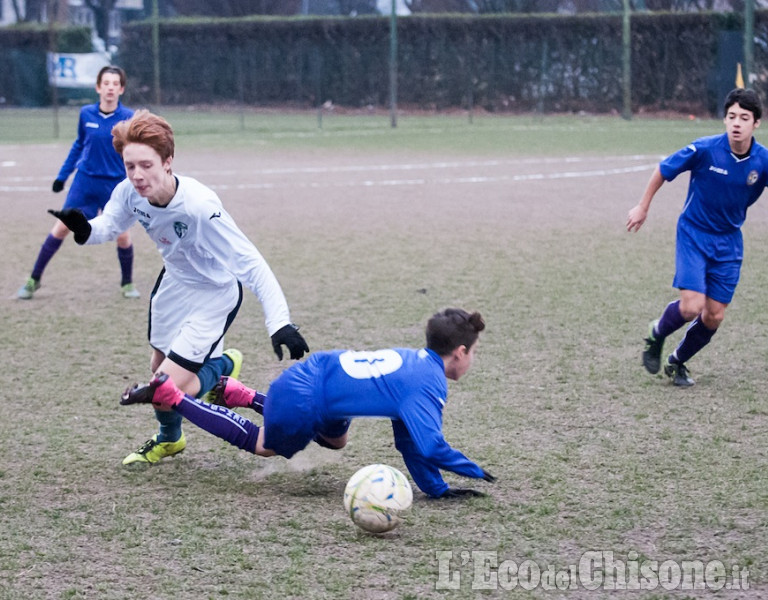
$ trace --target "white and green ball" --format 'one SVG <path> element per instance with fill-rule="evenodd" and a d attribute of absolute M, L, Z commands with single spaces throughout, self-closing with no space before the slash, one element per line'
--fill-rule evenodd
<path fill-rule="evenodd" d="M 385 464 L 375 464 L 361 468 L 349 479 L 344 494 L 344 505 L 347 513 L 355 524 L 365 531 L 373 533 L 382 533 L 392 530 L 400 524 L 404 512 L 408 510 L 412 504 L 413 494 L 409 480 L 398 470 Z"/>

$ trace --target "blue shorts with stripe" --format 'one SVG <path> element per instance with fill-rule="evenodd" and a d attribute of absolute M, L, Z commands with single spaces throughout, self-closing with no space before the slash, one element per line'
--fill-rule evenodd
<path fill-rule="evenodd" d="M 725 304 L 730 304 L 740 277 L 740 272 L 743 259 L 743 238 L 740 230 L 722 234 L 708 233 L 695 228 L 681 219 L 678 223 L 676 245 L 676 270 L 673 282 L 673 287 L 699 292 L 716 301 Z"/>

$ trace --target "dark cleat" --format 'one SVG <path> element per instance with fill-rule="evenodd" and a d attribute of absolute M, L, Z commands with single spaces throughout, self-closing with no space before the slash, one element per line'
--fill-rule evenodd
<path fill-rule="evenodd" d="M 664 340 L 663 338 L 657 339 L 654 335 L 654 328 L 659 321 L 653 321 L 649 326 L 649 333 L 647 338 L 645 338 L 646 347 L 642 354 L 642 359 L 643 365 L 648 372 L 652 374 L 657 374 L 661 366 L 661 356 Z"/>
<path fill-rule="evenodd" d="M 211 404 L 227 407 L 224 397 L 224 395 L 229 377 L 227 376 L 222 376 L 216 384 L 203 399 Z"/>
<path fill-rule="evenodd" d="M 680 387 L 689 387 L 694 385 L 695 381 L 690 376 L 687 367 L 682 363 L 671 362 L 668 357 L 665 363 L 664 368 L 664 372 L 671 380 L 674 385 Z"/>
<path fill-rule="evenodd" d="M 152 403 L 156 388 L 158 387 L 168 379 L 168 375 L 164 373 L 156 377 L 148 384 L 141 385 L 137 383 L 132 387 L 126 389 L 123 393 L 120 400 L 120 405 L 130 405 L 140 403 Z"/>

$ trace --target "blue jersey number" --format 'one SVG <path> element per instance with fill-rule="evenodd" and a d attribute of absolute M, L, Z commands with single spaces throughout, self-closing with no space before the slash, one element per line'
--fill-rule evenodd
<path fill-rule="evenodd" d="M 360 352 L 350 351 L 342 353 L 339 358 L 342 367 L 346 374 L 355 379 L 368 379 L 377 378 L 395 372 L 402 366 L 403 362 L 402 357 L 394 350 L 389 349 L 370 352 Z"/>

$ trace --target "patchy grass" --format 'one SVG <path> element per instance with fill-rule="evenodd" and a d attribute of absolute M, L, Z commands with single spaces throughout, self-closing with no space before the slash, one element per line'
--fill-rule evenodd
<path fill-rule="evenodd" d="M 0 145 L 15 166 L 0 167 L 7 227 L 0 228 L 5 265 L 0 274 L 5 300 L 0 334 L 6 365 L 0 379 L 5 416 L 0 422 L 0 599 L 168 598 L 344 598 L 609 597 L 607 586 L 590 591 L 585 576 L 567 591 L 512 589 L 509 570 L 491 581 L 479 560 L 488 552 L 507 567 L 530 560 L 542 569 L 566 570 L 592 551 L 612 552 L 620 561 L 717 561 L 749 570 L 749 592 L 720 590 L 719 598 L 763 597 L 768 594 L 763 548 L 768 547 L 766 452 L 766 311 L 768 214 L 761 202 L 753 208 L 745 231 L 746 259 L 741 283 L 720 333 L 690 364 L 697 386 L 682 391 L 644 372 L 638 361 L 647 324 L 671 298 L 675 217 L 685 194 L 684 180 L 663 187 L 642 232 L 629 236 L 623 227 L 627 212 L 641 195 L 649 170 L 607 173 L 605 167 L 653 164 L 655 155 L 674 150 L 658 122 L 618 122 L 613 148 L 588 119 L 548 119 L 526 134 L 519 120 L 490 119 L 501 132 L 492 153 L 486 130 L 462 147 L 438 124 L 419 126 L 418 145 L 395 153 L 385 130 L 366 149 L 351 134 L 318 153 L 322 140 L 277 135 L 290 129 L 284 122 L 264 115 L 263 145 L 232 130 L 228 147 L 193 132 L 180 135 L 177 169 L 215 187 L 232 214 L 270 262 L 286 292 L 293 315 L 313 349 L 421 346 L 426 318 L 449 304 L 480 310 L 488 322 L 473 372 L 451 387 L 444 428 L 449 441 L 498 477 L 495 486 L 446 475 L 451 484 L 483 488 L 490 496 L 461 502 L 430 501 L 418 492 L 406 523 L 386 536 L 370 536 L 354 528 L 341 507 L 345 482 L 360 466 L 381 461 L 404 469 L 386 421 L 354 422 L 349 447 L 338 453 L 313 446 L 292 460 L 255 458 L 188 425 L 188 450 L 150 469 L 124 469 L 119 461 L 154 432 L 154 417 L 145 407 L 119 407 L 122 388 L 147 377 L 146 300 L 161 261 L 142 231 L 135 229 L 136 283 L 145 296 L 138 302 L 121 300 L 114 245 L 80 248 L 69 240 L 54 258 L 33 301 L 14 300 L 51 223 L 44 211 L 64 200 L 48 191 L 68 143 Z M 273 356 L 258 301 L 248 296 L 226 342 L 245 351 L 244 380 L 262 388 L 286 366 Z M 657 588 L 632 593 L 637 598 L 712 597 L 712 591 Z M 680 145 L 695 137 L 696 123 L 673 122 Z M 526 158 L 518 134 L 549 140 Z M 584 163 L 565 161 L 580 146 Z M 640 161 L 627 158 L 636 151 L 654 154 Z"/>

